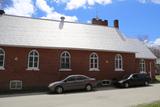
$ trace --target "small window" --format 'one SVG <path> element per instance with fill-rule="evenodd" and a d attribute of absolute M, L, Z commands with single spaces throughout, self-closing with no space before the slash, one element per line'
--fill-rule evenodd
<path fill-rule="evenodd" d="M 65 51 L 61 53 L 60 60 L 60 68 L 63 69 L 71 69 L 71 57 L 69 52 Z"/>
<path fill-rule="evenodd" d="M 0 48 L 0 70 L 3 70 L 4 68 L 5 55 L 5 54 L 4 50 Z"/>
<path fill-rule="evenodd" d="M 99 71 L 99 59 L 97 54 L 95 53 L 91 53 L 89 59 L 89 65 L 90 71 Z"/>
<path fill-rule="evenodd" d="M 139 64 L 140 66 L 140 73 L 145 73 L 146 72 L 146 68 L 145 61 L 144 59 L 141 59 Z"/>
<path fill-rule="evenodd" d="M 121 55 L 119 54 L 118 53 L 115 57 L 115 70 L 118 71 L 122 71 L 123 69 L 123 59 Z"/>
<path fill-rule="evenodd" d="M 21 90 L 22 88 L 22 81 L 18 80 L 11 80 L 10 83 L 10 89 L 17 90 Z"/>
<path fill-rule="evenodd" d="M 33 50 L 29 52 L 28 57 L 28 70 L 38 70 L 39 68 L 39 55 L 38 51 L 34 50 Z"/>

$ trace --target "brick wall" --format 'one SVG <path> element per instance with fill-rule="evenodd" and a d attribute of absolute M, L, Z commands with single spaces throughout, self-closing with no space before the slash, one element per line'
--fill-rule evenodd
<path fill-rule="evenodd" d="M 0 89 L 3 90 L 8 90 L 9 88 L 9 81 L 12 80 L 22 80 L 23 82 L 23 89 L 33 88 L 42 87 L 46 88 L 47 87 L 49 83 L 62 79 L 68 75 L 73 74 L 82 74 L 87 75 L 87 76 L 96 78 L 97 80 L 108 79 L 117 79 L 127 74 L 134 73 L 137 69 L 137 60 L 135 60 L 135 54 L 131 53 L 117 53 L 113 52 L 91 51 L 74 50 L 56 49 L 36 49 L 39 53 L 39 62 L 40 60 L 39 67 L 39 71 L 31 71 L 27 70 L 28 57 L 28 53 L 35 48 L 24 48 L 4 47 L 0 47 L 4 49 L 5 51 L 5 70 L 0 70 L 0 85 L 1 83 Z M 64 51 L 68 51 L 71 55 L 71 67 L 72 71 L 59 71 L 60 65 L 60 53 Z M 99 58 L 99 63 L 100 71 L 89 71 L 89 56 L 92 52 L 96 52 L 98 54 Z M 114 66 L 114 59 L 116 54 L 121 54 L 123 57 L 123 65 L 124 71 L 115 71 Z M 18 60 L 16 61 L 15 59 L 17 56 Z"/>

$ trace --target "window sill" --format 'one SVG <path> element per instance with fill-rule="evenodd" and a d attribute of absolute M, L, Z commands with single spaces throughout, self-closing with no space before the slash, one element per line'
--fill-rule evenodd
<path fill-rule="evenodd" d="M 59 69 L 59 71 L 72 71 L 72 69 Z"/>
<path fill-rule="evenodd" d="M 5 70 L 5 68 L 4 67 L 0 67 L 0 70 Z"/>
<path fill-rule="evenodd" d="M 39 71 L 41 69 L 37 68 L 28 68 L 25 70 L 32 71 Z"/>
<path fill-rule="evenodd" d="M 124 71 L 124 69 L 115 69 L 115 71 Z"/>
<path fill-rule="evenodd" d="M 97 69 L 93 68 L 95 69 L 89 69 L 89 71 L 99 71 L 101 70 Z"/>
<path fill-rule="evenodd" d="M 148 73 L 145 71 L 140 71 L 140 73 Z"/>

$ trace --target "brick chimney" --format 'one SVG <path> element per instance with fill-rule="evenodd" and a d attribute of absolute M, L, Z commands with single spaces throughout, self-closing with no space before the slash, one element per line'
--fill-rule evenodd
<path fill-rule="evenodd" d="M 114 20 L 114 27 L 118 29 L 119 29 L 119 20 L 115 19 L 117 20 Z"/>
<path fill-rule="evenodd" d="M 108 26 L 108 21 L 107 20 L 103 20 L 98 18 L 93 18 L 92 20 L 92 24 L 97 25 Z"/>

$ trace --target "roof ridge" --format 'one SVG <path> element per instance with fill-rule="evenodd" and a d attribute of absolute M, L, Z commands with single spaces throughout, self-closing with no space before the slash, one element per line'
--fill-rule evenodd
<path fill-rule="evenodd" d="M 21 16 L 8 14 L 4 14 L 3 16 L 8 16 L 22 18 L 31 19 L 36 20 L 47 21 L 60 22 L 61 22 L 61 20 L 49 19 L 38 18 L 25 16 Z M 98 25 L 87 23 L 74 22 L 68 21 L 63 21 L 67 23 L 78 24 L 84 25 L 95 26 L 104 27 L 114 29 L 116 28 L 109 26 L 104 26 Z"/>

